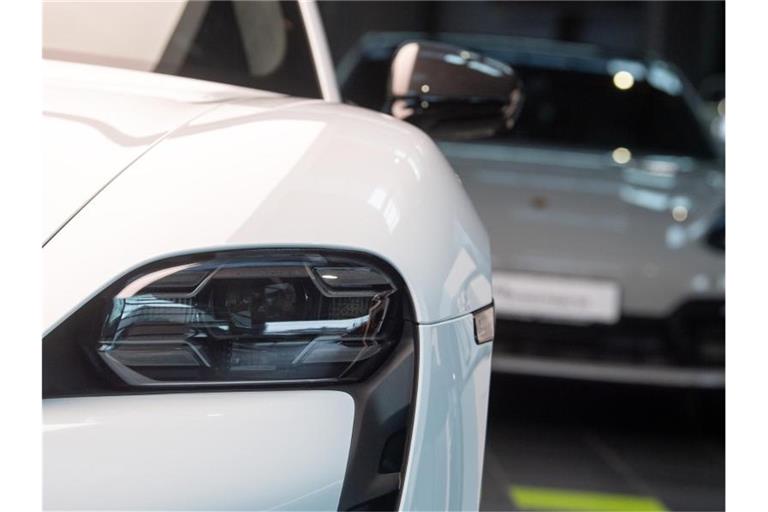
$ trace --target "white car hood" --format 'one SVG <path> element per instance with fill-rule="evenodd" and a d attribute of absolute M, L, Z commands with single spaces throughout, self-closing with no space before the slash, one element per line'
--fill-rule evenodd
<path fill-rule="evenodd" d="M 68 103 L 62 95 L 57 110 L 92 118 L 86 122 L 49 117 L 62 134 L 70 124 L 69 143 L 54 141 L 48 166 L 53 175 L 48 184 L 56 208 L 48 211 L 48 235 L 76 213 L 44 246 L 45 324 L 50 329 L 114 279 L 139 265 L 170 255 L 245 247 L 321 247 L 363 251 L 383 258 L 398 270 L 410 289 L 418 321 L 429 323 L 455 318 L 492 303 L 487 234 L 455 174 L 432 140 L 416 128 L 384 114 L 318 100 L 257 96 L 220 101 L 241 91 L 223 86 L 221 92 L 210 84 L 144 73 L 147 91 L 157 91 L 167 80 L 170 93 L 115 94 L 100 80 L 91 90 L 74 90 L 88 83 L 84 79 L 73 85 Z M 212 103 L 173 101 L 177 80 L 183 96 L 208 97 Z M 146 136 L 141 146 L 126 145 L 126 135 L 115 140 L 114 127 L 134 138 Z M 99 141 L 100 154 L 94 157 L 88 146 Z"/>
<path fill-rule="evenodd" d="M 46 60 L 43 66 L 44 89 L 43 106 L 44 192 L 43 240 L 47 241 L 63 224 L 111 179 L 141 156 L 151 147 L 178 127 L 228 99 L 250 97 L 280 97 L 272 93 L 205 81 L 98 66 Z"/>

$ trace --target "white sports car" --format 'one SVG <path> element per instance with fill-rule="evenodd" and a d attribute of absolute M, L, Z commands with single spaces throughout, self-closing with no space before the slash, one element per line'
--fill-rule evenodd
<path fill-rule="evenodd" d="M 50 509 L 314 509 L 476 509 L 479 501 L 494 323 L 489 240 L 457 177 L 433 142 L 417 128 L 382 114 L 340 104 L 317 7 L 311 2 L 256 2 L 56 3 L 44 5 L 44 145 L 47 173 L 45 199 L 43 380 L 44 444 L 44 506 Z M 198 80 L 221 75 L 227 84 Z"/>

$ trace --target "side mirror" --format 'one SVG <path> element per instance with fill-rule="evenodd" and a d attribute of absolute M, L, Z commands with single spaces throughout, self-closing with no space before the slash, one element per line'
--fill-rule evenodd
<path fill-rule="evenodd" d="M 389 81 L 387 111 L 394 116 L 418 126 L 431 135 L 442 138 L 467 139 L 487 137 L 512 128 L 517 117 L 523 99 L 521 83 L 517 75 L 511 67 L 499 61 L 450 45 L 425 41 L 403 43 L 396 51 L 392 62 Z"/>

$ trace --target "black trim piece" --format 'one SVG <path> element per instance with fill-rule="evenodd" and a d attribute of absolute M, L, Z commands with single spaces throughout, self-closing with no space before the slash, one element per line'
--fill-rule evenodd
<path fill-rule="evenodd" d="M 416 347 L 416 324 L 406 322 L 402 339 L 386 364 L 365 381 L 345 388 L 355 401 L 355 420 L 346 473 L 339 504 L 339 510 L 395 510 L 404 475 L 413 421 L 413 406 L 415 399 L 417 358 Z"/>

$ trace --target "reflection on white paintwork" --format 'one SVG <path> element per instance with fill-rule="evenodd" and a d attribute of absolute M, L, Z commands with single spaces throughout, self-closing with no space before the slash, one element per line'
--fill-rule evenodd
<path fill-rule="evenodd" d="M 399 164 L 404 161 L 408 165 L 414 176 L 419 182 L 421 179 L 421 172 L 419 166 L 415 161 L 413 157 L 398 149 L 394 151 L 395 156 L 394 161 L 395 164 Z"/>
<path fill-rule="evenodd" d="M 183 127 L 152 148 L 107 187 L 45 246 L 44 257 L 45 282 L 56 294 L 46 294 L 45 325 L 49 329 L 101 287 L 134 266 L 166 255 L 192 251 L 252 246 L 319 246 L 361 250 L 382 256 L 399 270 L 412 293 L 418 319 L 433 322 L 455 317 L 487 305 L 492 299 L 490 285 L 470 287 L 460 302 L 458 296 L 445 298 L 444 281 L 461 247 L 476 261 L 480 274 L 490 276 L 487 236 L 459 181 L 432 141 L 418 129 L 383 115 L 348 106 L 313 101 L 267 98 L 226 102 L 204 116 L 192 126 Z M 55 159 L 75 163 L 85 150 L 79 145 L 60 145 Z M 124 110 L 100 109 L 101 117 L 133 116 Z M 71 261 L 74 247 L 100 247 L 100 251 L 77 252 L 77 261 Z M 420 208 L 427 197 L 433 202 L 431 208 Z M 424 247 L 424 233 L 429 233 L 432 243 Z M 213 205 L 217 207 L 189 208 L 190 204 Z M 393 158 L 400 156 L 404 165 L 393 165 Z M 227 202 L 211 201 L 225 196 Z"/>
<path fill-rule="evenodd" d="M 373 191 L 368 199 L 368 204 L 375 208 L 377 210 L 382 210 L 387 195 L 385 190 L 377 186 Z"/>
<path fill-rule="evenodd" d="M 98 424 L 97 422 L 90 420 L 85 421 L 69 423 L 52 423 L 43 425 L 43 432 L 53 432 L 61 430 L 72 429 L 76 429 L 93 426 Z"/>
<path fill-rule="evenodd" d="M 380 211 L 390 233 L 393 232 L 400 220 L 400 212 L 392 198 L 388 196 L 386 190 L 377 187 L 373 191 L 368 199 L 368 204 L 375 209 Z"/>
<path fill-rule="evenodd" d="M 465 250 L 461 250 L 457 255 L 445 279 L 444 289 L 449 296 L 458 296 L 459 303 L 466 304 L 467 300 L 466 294 L 463 291 L 471 280 L 477 273 L 477 268 L 473 260 Z"/>
<path fill-rule="evenodd" d="M 390 233 L 394 231 L 400 219 L 400 214 L 398 209 L 394 202 L 390 199 L 382 212 L 386 223 Z"/>
<path fill-rule="evenodd" d="M 419 326 L 420 353 L 419 360 L 417 400 L 409 458 L 411 462 L 405 475 L 400 506 L 400 510 L 477 510 L 476 493 L 480 486 L 484 451 L 488 400 L 488 382 L 490 378 L 492 343 L 477 345 L 474 340 L 474 328 L 472 316 L 468 315 L 457 319 L 431 326 Z"/>
<path fill-rule="evenodd" d="M 275 94 L 239 87 L 171 76 L 79 64 L 46 61 L 43 70 L 45 77 L 42 130 L 44 150 L 44 197 L 43 240 L 47 238 L 110 179 L 140 156 L 159 140 L 184 123 L 213 108 L 209 102 L 240 97 L 277 98 Z M 275 99 L 272 101 L 295 102 L 295 99 Z"/>

